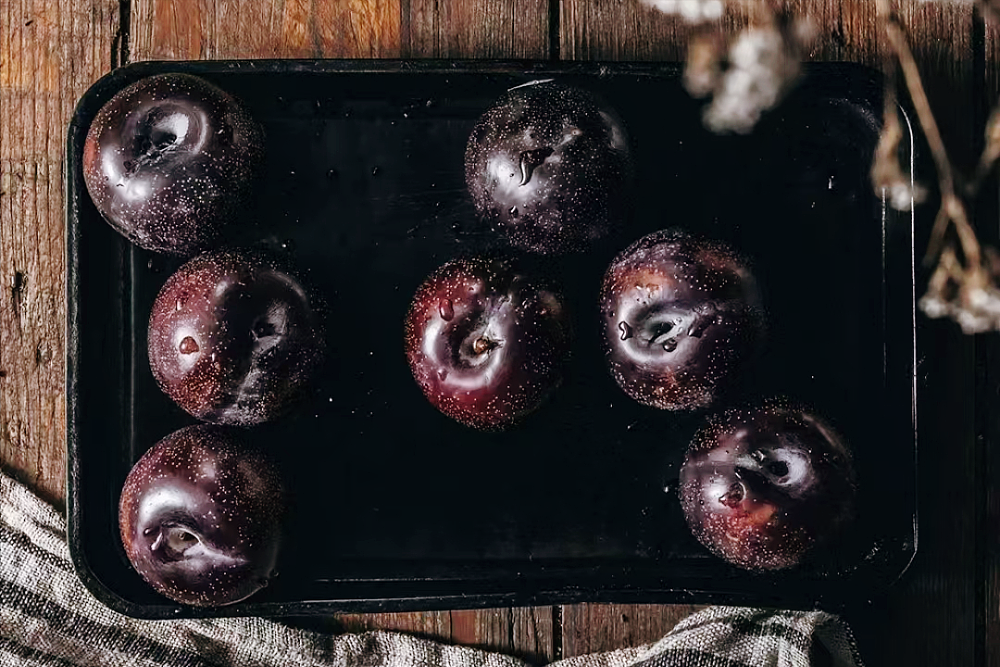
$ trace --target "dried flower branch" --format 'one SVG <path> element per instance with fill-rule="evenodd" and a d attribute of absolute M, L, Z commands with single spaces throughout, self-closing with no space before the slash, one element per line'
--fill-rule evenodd
<path fill-rule="evenodd" d="M 1000 331 L 1000 260 L 992 248 L 982 249 L 969 217 L 963 195 L 973 197 L 1000 157 L 1000 111 L 994 111 L 986 127 L 986 145 L 975 174 L 961 193 L 956 186 L 956 169 L 950 160 L 922 81 L 918 66 L 907 41 L 904 29 L 892 11 L 889 0 L 878 0 L 877 9 L 887 43 L 900 69 L 921 130 L 929 146 L 937 174 L 940 205 L 932 228 L 924 263 L 935 266 L 925 294 L 919 301 L 919 308 L 930 318 L 947 317 L 957 322 L 966 334 Z M 895 151 L 901 134 L 897 114 L 887 106 L 886 120 L 872 172 L 873 185 L 886 191 L 893 200 L 892 185 L 902 174 Z M 995 10 L 983 0 L 975 0 L 987 16 Z M 887 87 L 887 95 L 894 95 L 894 88 Z"/>
<path fill-rule="evenodd" d="M 895 209 L 908 210 L 925 199 L 926 191 L 900 163 L 900 146 L 905 134 L 896 99 L 896 69 L 901 72 L 905 90 L 916 113 L 917 125 L 928 143 L 935 168 L 940 203 L 928 243 L 924 262 L 934 267 L 926 292 L 918 306 L 927 316 L 955 319 L 966 333 L 1000 331 L 1000 253 L 981 245 L 970 220 L 965 199 L 974 197 L 1000 161 L 1000 107 L 994 110 L 986 126 L 985 149 L 971 178 L 961 180 L 949 157 L 904 28 L 894 10 L 894 0 L 875 0 L 879 24 L 887 46 L 884 67 L 886 75 L 886 101 L 883 127 L 871 171 L 872 184 Z M 782 0 L 640 0 L 645 4 L 701 25 L 719 18 L 728 8 L 739 5 L 758 15 L 756 23 L 729 40 L 718 30 L 697 29 L 690 41 L 684 77 L 685 88 L 695 97 L 712 97 L 704 113 L 705 126 L 715 132 L 749 133 L 764 112 L 776 106 L 797 82 L 812 33 L 810 25 L 791 16 Z M 946 0 L 971 4 L 988 20 L 1000 23 L 1000 0 Z"/>
<path fill-rule="evenodd" d="M 986 251 L 993 265 L 989 268 L 979 265 L 967 268 L 961 264 L 953 247 L 949 246 L 942 251 L 936 268 L 930 279 L 927 292 L 920 300 L 919 307 L 930 318 L 947 317 L 957 322 L 966 334 L 975 334 L 1000 330 L 1000 288 L 997 283 L 1000 278 L 1000 256 L 990 247 Z"/>
<path fill-rule="evenodd" d="M 899 161 L 899 150 L 904 134 L 896 106 L 894 91 L 887 85 L 883 128 L 880 137 L 879 143 L 876 149 L 871 174 L 872 181 L 876 191 L 884 193 L 890 206 L 899 211 L 909 211 L 915 203 L 921 203 L 926 198 L 926 189 L 914 182 L 911 175 L 905 172 Z"/>
<path fill-rule="evenodd" d="M 990 114 L 985 133 L 986 144 L 977 166 L 975 174 L 966 187 L 966 193 L 970 196 L 975 196 L 985 179 L 989 176 L 1000 157 L 1000 105 Z"/>
<path fill-rule="evenodd" d="M 801 74 L 802 48 L 792 31 L 784 32 L 773 26 L 745 30 L 739 35 L 729 51 L 728 65 L 713 92 L 712 101 L 705 111 L 704 122 L 709 129 L 717 133 L 728 132 L 747 133 L 751 131 L 764 112 L 776 106 L 796 82 Z"/>
<path fill-rule="evenodd" d="M 764 112 L 775 107 L 798 80 L 802 71 L 801 63 L 814 34 L 810 23 L 779 12 L 771 3 L 757 2 L 753 8 L 764 17 L 760 25 L 749 27 L 739 33 L 729 46 L 725 59 L 726 40 L 717 32 L 696 32 L 689 44 L 684 80 L 685 88 L 695 97 L 712 97 L 711 103 L 706 107 L 703 118 L 706 127 L 716 133 L 750 133 Z"/>
<path fill-rule="evenodd" d="M 953 168 L 924 88 L 917 64 L 901 27 L 893 17 L 883 17 L 885 33 L 889 43 L 898 60 L 919 124 L 931 151 L 937 172 L 941 197 L 941 210 L 947 214 L 943 217 L 939 214 L 939 219 L 952 218 L 946 209 L 956 207 L 955 185 Z M 978 242 L 963 249 L 978 256 Z M 968 224 L 964 213 L 959 216 L 961 220 L 953 220 L 957 224 Z M 959 199 L 957 205 L 964 207 Z M 938 249 L 929 249 L 936 254 Z"/>

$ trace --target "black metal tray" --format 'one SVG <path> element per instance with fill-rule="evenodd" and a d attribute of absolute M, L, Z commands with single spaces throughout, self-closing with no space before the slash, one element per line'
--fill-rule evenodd
<path fill-rule="evenodd" d="M 916 552 L 916 435 L 913 222 L 872 193 L 868 176 L 882 109 L 880 80 L 872 71 L 849 64 L 811 65 L 798 88 L 748 136 L 710 134 L 701 125 L 702 105 L 684 92 L 678 65 L 522 62 L 255 61 L 140 63 L 117 70 L 95 84 L 81 99 L 68 136 L 68 504 L 71 554 L 85 585 L 110 607 L 133 616 L 287 615 L 602 601 L 724 603 L 833 608 L 871 599 L 898 579 Z M 80 158 L 88 124 L 102 104 L 132 80 L 166 71 L 197 73 L 243 99 L 266 129 L 268 159 L 254 215 L 237 241 L 285 248 L 330 303 L 329 345 L 335 357 L 310 399 L 284 420 L 248 432 L 251 437 L 276 446 L 295 504 L 279 578 L 246 602 L 217 610 L 183 608 L 157 595 L 130 569 L 117 534 L 117 500 L 124 478 L 141 453 L 169 432 L 194 422 L 157 389 L 146 359 L 146 317 L 160 285 L 180 263 L 133 247 L 101 220 L 83 186 Z M 853 447 L 861 481 L 861 517 L 853 534 L 817 564 L 778 574 L 743 573 L 710 555 L 689 535 L 672 485 L 687 443 L 707 413 L 675 414 L 644 408 L 624 397 L 607 372 L 599 349 L 596 295 L 605 265 L 631 240 L 662 227 L 677 227 L 729 242 L 751 259 L 770 316 L 767 348 L 731 404 L 780 395 L 810 406 L 831 421 Z M 573 309 L 577 334 L 568 382 L 548 405 L 512 433 L 484 434 L 451 422 L 428 405 L 409 374 L 402 347 L 402 320 L 414 290 L 431 270 L 457 254 L 498 246 L 500 239 L 478 223 L 464 184 L 462 161 L 467 135 L 480 113 L 510 86 L 549 76 L 592 89 L 616 107 L 631 134 L 638 182 L 635 216 L 621 235 L 584 254 L 554 260 Z"/>

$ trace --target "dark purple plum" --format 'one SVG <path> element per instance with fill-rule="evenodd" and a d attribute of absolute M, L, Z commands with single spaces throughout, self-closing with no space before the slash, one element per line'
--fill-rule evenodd
<path fill-rule="evenodd" d="M 248 426 L 272 420 L 284 413 L 305 389 L 324 357 L 323 324 L 308 290 L 282 264 L 265 254 L 250 250 L 226 249 L 200 254 L 186 263 L 165 282 L 152 307 L 148 327 L 148 353 L 152 372 L 161 389 L 183 409 L 198 419 L 219 424 Z"/>
<path fill-rule="evenodd" d="M 144 249 L 173 255 L 189 256 L 213 243 L 225 227 L 238 219 L 244 212 L 263 159 L 263 131 L 236 98 L 201 78 L 181 73 L 167 73 L 144 78 L 124 88 L 99 110 L 89 128 L 83 151 L 83 172 L 86 186 L 97 209 L 113 228 Z"/>
<path fill-rule="evenodd" d="M 745 262 L 727 246 L 681 232 L 665 230 L 642 237 L 618 255 L 606 271 L 600 294 L 604 347 L 611 374 L 626 394 L 643 405 L 670 410 L 690 410 L 710 407 L 750 360 L 762 335 L 764 319 L 755 282 Z"/>
<path fill-rule="evenodd" d="M 118 505 L 120 534 L 128 559 L 139 574 L 159 593 L 175 601 L 192 606 L 221 606 L 244 600 L 267 585 L 275 573 L 281 542 L 285 499 L 282 484 L 274 466 L 258 451 L 245 447 L 231 432 L 217 426 L 201 425 L 180 429 L 157 443 L 143 455 L 128 474 Z"/>
<path fill-rule="evenodd" d="M 589 91 L 549 81 L 537 81 L 510 89 L 480 117 L 469 138 L 465 155 L 466 184 L 479 215 L 504 232 L 512 245 L 520 249 L 545 254 L 584 250 L 621 227 L 628 214 L 632 174 L 632 164 L 626 130 L 615 112 Z"/>
<path fill-rule="evenodd" d="M 535 410 L 562 381 L 564 363 L 569 351 L 570 330 L 569 317 L 559 294 L 542 282 L 524 274 L 509 260 L 479 257 L 449 261 L 427 278 L 414 295 L 405 323 L 405 351 L 415 379 L 431 404 L 446 415 L 467 426 L 491 431 L 508 428 Z"/>
<path fill-rule="evenodd" d="M 855 516 L 856 482 L 851 455 L 841 438 L 822 419 L 800 408 L 772 404 L 748 410 L 731 410 L 699 430 L 689 447 L 681 470 L 679 494 L 685 517 L 695 537 L 714 554 L 737 566 L 751 570 L 779 570 L 799 565 L 817 544 L 834 542 Z"/>

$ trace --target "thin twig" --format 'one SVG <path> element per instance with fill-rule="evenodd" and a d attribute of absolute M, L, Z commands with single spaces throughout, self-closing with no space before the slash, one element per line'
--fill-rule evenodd
<path fill-rule="evenodd" d="M 985 137 L 986 143 L 974 174 L 966 186 L 966 195 L 974 198 L 1000 158 L 1000 104 L 991 111 L 985 130 Z M 987 0 L 975 0 L 975 8 L 982 16 L 984 20 L 1000 27 L 1000 2 Z"/>
<path fill-rule="evenodd" d="M 952 165 L 935 119 L 914 57 L 901 25 L 887 13 L 883 14 L 885 32 L 889 43 L 898 60 L 918 121 L 929 146 L 937 171 L 941 200 L 941 206 L 932 238 L 942 239 L 945 231 L 937 229 L 940 224 L 947 226 L 947 221 L 954 223 L 968 267 L 978 267 L 981 263 L 981 248 L 967 217 L 964 205 L 955 191 L 955 182 Z M 937 256 L 940 247 L 928 247 L 927 257 Z M 879 9 L 888 4 L 885 0 L 880 0 Z"/>
<path fill-rule="evenodd" d="M 917 64 L 901 27 L 895 21 L 890 19 L 885 26 L 887 37 L 897 57 L 920 124 L 926 138 L 934 160 L 943 192 L 952 192 L 954 188 L 954 180 L 951 164 L 935 118 L 923 85 Z"/>
<path fill-rule="evenodd" d="M 997 161 L 1000 157 L 1000 105 L 991 112 L 986 128 L 985 135 L 986 143 L 975 172 L 972 178 L 966 186 L 966 194 L 970 197 L 974 197 L 983 183 L 992 171 Z"/>

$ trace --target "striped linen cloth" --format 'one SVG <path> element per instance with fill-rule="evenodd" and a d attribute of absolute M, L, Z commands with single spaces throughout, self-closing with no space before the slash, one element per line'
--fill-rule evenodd
<path fill-rule="evenodd" d="M 77 578 L 68 553 L 64 518 L 18 482 L 0 472 L 0 667 L 288 667 L 292 666 L 425 667 L 528 667 L 523 661 L 505 655 L 439 643 L 402 634 L 378 631 L 355 634 L 326 635 L 294 628 L 260 618 L 151 621 L 129 618 L 110 610 L 92 596 Z M 861 664 L 850 630 L 835 616 L 822 612 L 794 612 L 718 606 L 690 615 L 658 642 L 644 646 L 566 659 L 552 664 L 559 667 L 850 667 Z"/>

